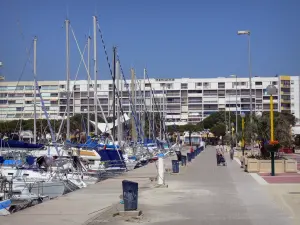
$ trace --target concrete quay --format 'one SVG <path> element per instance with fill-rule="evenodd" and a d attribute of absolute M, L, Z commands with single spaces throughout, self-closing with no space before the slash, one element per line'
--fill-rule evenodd
<path fill-rule="evenodd" d="M 41 225 L 39 224 L 50 225 L 58 224 L 60 225 L 83 224 L 101 212 L 106 210 L 118 203 L 120 200 L 120 196 L 122 193 L 122 180 L 131 180 L 139 183 L 139 192 L 146 188 L 153 187 L 156 183 L 155 179 L 157 176 L 157 163 L 151 163 L 145 166 L 125 173 L 121 176 L 107 179 L 98 183 L 57 198 L 29 208 L 23 210 L 8 216 L 0 217 L 0 225 L 14 225 L 18 224 L 27 225 Z M 177 158 L 174 156 L 165 159 L 165 168 L 168 168 L 171 164 L 171 160 Z M 184 153 L 187 149 L 186 147 L 183 151 Z"/>
<path fill-rule="evenodd" d="M 149 178 L 157 175 L 156 165 L 154 163 L 127 173 L 120 177 L 107 180 L 61 197 L 27 209 L 6 217 L 0 217 L 0 224 L 7 225 L 21 224 L 26 225 L 54 224 L 65 225 L 77 224 L 94 225 L 98 224 L 115 225 L 146 224 L 165 225 L 169 224 L 178 225 L 184 224 L 189 225 L 233 225 L 237 224 L 250 225 L 291 225 L 295 221 L 295 215 L 282 206 L 282 202 L 275 199 L 266 186 L 260 184 L 250 175 L 241 171 L 240 167 L 236 161 L 231 161 L 227 156 L 227 166 L 217 166 L 214 147 L 207 147 L 205 151 L 200 154 L 186 167 L 181 167 L 180 173 L 176 175 L 165 173 L 167 188 L 155 188 L 155 182 L 151 182 Z M 143 215 L 139 217 L 127 217 L 117 216 L 117 212 L 123 210 L 123 205 L 118 203 L 122 192 L 121 183 L 123 179 L 133 180 L 139 182 L 139 209 L 143 211 Z M 172 158 L 168 158 L 165 162 L 168 168 Z"/>

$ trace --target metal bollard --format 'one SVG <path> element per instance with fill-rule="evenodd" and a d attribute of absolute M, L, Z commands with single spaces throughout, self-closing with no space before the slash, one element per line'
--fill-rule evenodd
<path fill-rule="evenodd" d="M 124 207 L 124 211 L 132 211 L 137 210 L 138 206 L 138 183 L 126 180 L 123 180 L 122 183 L 123 193 Z"/>
<path fill-rule="evenodd" d="M 172 160 L 172 172 L 175 173 L 179 173 L 179 161 L 177 160 Z"/>
<path fill-rule="evenodd" d="M 164 183 L 164 158 L 163 160 L 164 155 L 163 154 L 159 154 L 158 157 L 158 185 L 163 185 Z"/>

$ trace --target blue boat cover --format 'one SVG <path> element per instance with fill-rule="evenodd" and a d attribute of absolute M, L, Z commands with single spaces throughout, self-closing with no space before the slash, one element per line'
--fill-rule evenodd
<path fill-rule="evenodd" d="M 6 200 L 0 201 L 0 210 L 8 208 L 11 204 L 12 203 L 10 199 L 8 199 Z"/>
<path fill-rule="evenodd" d="M 5 160 L 3 164 L 4 165 L 21 165 L 22 163 L 22 161 L 20 160 Z"/>
<path fill-rule="evenodd" d="M 126 168 L 126 165 L 124 161 L 123 155 L 121 150 L 97 150 L 98 154 L 101 156 L 101 160 L 102 162 L 106 162 L 108 167 L 117 167 Z"/>
<path fill-rule="evenodd" d="M 2 147 L 13 148 L 18 148 L 35 149 L 40 149 L 44 147 L 44 145 L 42 144 L 32 144 L 20 141 L 10 140 L 4 140 L 0 139 L 0 144 Z"/>

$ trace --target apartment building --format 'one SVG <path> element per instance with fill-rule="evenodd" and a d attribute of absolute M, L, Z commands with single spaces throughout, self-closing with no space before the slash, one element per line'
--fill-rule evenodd
<path fill-rule="evenodd" d="M 137 112 L 144 112 L 144 102 L 148 111 L 163 112 L 168 124 L 174 124 L 197 123 L 214 112 L 222 110 L 250 113 L 250 87 L 249 78 L 229 77 L 220 77 L 216 78 L 206 78 L 192 79 L 188 78 L 174 79 L 150 79 L 150 81 L 136 80 L 134 93 L 130 92 L 130 80 L 120 82 L 120 90 L 119 95 L 122 100 L 122 107 L 123 111 L 129 114 L 132 109 L 129 102 L 133 102 L 134 108 Z M 252 77 L 252 104 L 253 112 L 261 112 L 270 110 L 269 96 L 266 91 L 266 87 L 272 83 L 277 89 L 278 93 L 274 97 L 274 110 L 279 111 L 293 113 L 299 120 L 300 116 L 300 99 L 299 94 L 300 78 L 297 76 L 291 76 L 279 75 L 275 77 Z M 0 120 L 27 119 L 33 118 L 34 89 L 33 81 L 26 81 L 14 82 L 0 81 Z M 55 119 L 62 119 L 66 114 L 67 100 L 66 81 L 39 81 L 39 88 L 40 92 L 50 118 Z M 70 115 L 79 114 L 86 115 L 89 111 L 93 114 L 95 109 L 94 98 L 94 86 L 92 81 L 88 88 L 88 82 L 85 80 L 70 81 L 70 90 L 72 90 L 70 101 Z M 113 92 L 113 85 L 111 80 L 100 80 L 97 86 L 97 94 L 101 107 L 98 104 L 98 112 L 101 116 L 101 108 L 106 116 L 112 116 Z M 40 106 L 41 102 L 38 91 L 36 97 L 38 118 L 45 118 Z"/>

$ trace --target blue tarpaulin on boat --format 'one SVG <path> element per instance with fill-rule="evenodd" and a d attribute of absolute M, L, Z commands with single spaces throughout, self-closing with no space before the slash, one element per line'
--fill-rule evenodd
<path fill-rule="evenodd" d="M 40 144 L 32 144 L 20 141 L 10 140 L 6 140 L 8 141 L 0 139 L 0 143 L 1 147 L 14 148 L 18 148 L 35 149 L 40 149 L 44 147 L 44 145 Z"/>
<path fill-rule="evenodd" d="M 144 139 L 144 144 L 155 143 L 155 140 L 151 139 Z"/>
<path fill-rule="evenodd" d="M 126 168 L 126 164 L 125 164 L 123 156 L 122 151 L 118 150 L 99 150 L 97 151 L 101 157 L 101 161 L 103 162 L 107 162 L 107 166 L 110 167 L 117 167 Z"/>
<path fill-rule="evenodd" d="M 20 160 L 5 160 L 3 164 L 4 165 L 18 165 L 22 164 L 22 161 Z"/>

